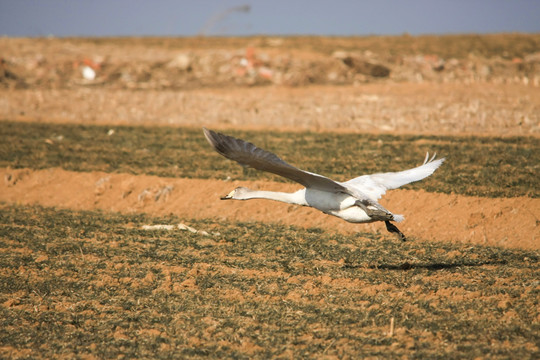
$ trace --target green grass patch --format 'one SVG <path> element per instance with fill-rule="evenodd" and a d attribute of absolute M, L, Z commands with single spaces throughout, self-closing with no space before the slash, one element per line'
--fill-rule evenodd
<path fill-rule="evenodd" d="M 397 171 L 420 165 L 427 150 L 448 158 L 446 163 L 431 177 L 421 182 L 406 186 L 413 189 L 424 189 L 428 191 L 492 197 L 540 196 L 540 139 L 532 137 L 468 137 L 373 134 L 348 134 L 301 132 L 253 131 L 227 131 L 232 135 L 250 141 L 263 148 L 275 152 L 286 161 L 301 168 L 343 181 L 362 175 L 376 172 Z M 57 167 L 75 171 L 90 171 L 121 172 L 176 177 L 224 179 L 228 177 L 235 179 L 265 179 L 287 181 L 279 177 L 252 170 L 246 170 L 214 152 L 205 140 L 201 129 L 192 128 L 76 125 L 9 122 L 0 122 L 0 166 L 6 167 L 39 169 Z M 110 128 L 116 130 L 112 136 L 107 135 Z"/>
<path fill-rule="evenodd" d="M 0 357 L 50 358 L 117 357 L 142 358 L 287 358 L 348 357 L 473 359 L 478 357 L 501 358 L 534 358 L 539 356 L 540 329 L 538 308 L 540 268 L 538 252 L 454 244 L 411 241 L 404 244 L 390 237 L 361 233 L 356 236 L 329 234 L 320 230 L 254 223 L 229 224 L 210 221 L 97 212 L 77 212 L 47 208 L 2 205 L 0 209 L 0 328 Z M 208 231 L 210 236 L 184 231 L 145 231 L 140 228 L 145 224 L 175 224 L 186 221 L 196 229 Z M 395 324 L 393 336 L 389 335 L 391 318 Z"/>

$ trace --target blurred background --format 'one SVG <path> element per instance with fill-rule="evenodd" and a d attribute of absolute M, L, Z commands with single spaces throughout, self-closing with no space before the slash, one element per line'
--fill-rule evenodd
<path fill-rule="evenodd" d="M 246 126 L 311 129 L 342 129 L 359 131 L 460 132 L 479 134 L 539 134 L 540 127 L 540 0 L 448 0 L 320 1 L 306 0 L 286 1 L 212 0 L 190 1 L 158 0 L 154 1 L 130 0 L 103 1 L 57 0 L 41 1 L 0 1 L 0 89 L 5 89 L 0 106 L 0 115 L 6 118 L 138 124 L 200 125 L 201 117 L 210 126 Z"/>
<path fill-rule="evenodd" d="M 191 1 L 159 0 L 155 1 L 133 0 L 104 1 L 58 0 L 40 1 L 28 0 L 10 1 L 2 0 L 0 4 L 0 34 L 7 36 L 173 36 L 216 35 L 238 36 L 251 35 L 395 35 L 405 33 L 416 35 L 420 34 L 534 32 L 540 32 L 540 2 L 533 0 L 442 0 L 326 1 L 299 0 L 293 1 L 225 1 L 213 0 Z"/>

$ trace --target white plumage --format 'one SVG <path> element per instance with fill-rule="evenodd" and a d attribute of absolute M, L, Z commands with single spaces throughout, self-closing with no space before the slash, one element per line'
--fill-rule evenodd
<path fill-rule="evenodd" d="M 435 160 L 436 154 L 429 160 L 429 153 L 427 153 L 423 165 L 410 169 L 398 172 L 379 173 L 368 175 L 363 175 L 343 183 L 356 188 L 363 192 L 373 200 L 378 200 L 385 194 L 387 190 L 395 189 L 407 184 L 423 179 L 431 175 L 442 163 L 445 159 L 443 158 Z"/>
<path fill-rule="evenodd" d="M 310 206 L 330 215 L 336 216 L 352 223 L 364 223 L 376 221 L 384 221 L 388 231 L 397 233 L 403 241 L 405 237 L 391 221 L 399 222 L 405 218 L 401 215 L 393 214 L 379 204 L 377 200 L 389 190 L 394 189 L 409 183 L 423 179 L 431 175 L 442 163 L 445 159 L 435 159 L 435 155 L 430 159 L 428 153 L 423 164 L 417 167 L 399 172 L 391 172 L 360 176 L 345 182 L 338 182 L 323 176 L 299 169 L 287 163 L 274 154 L 259 148 L 248 142 L 203 128 L 206 138 L 216 151 L 227 158 L 249 167 L 279 175 L 302 184 L 305 188 L 292 193 L 253 190 L 243 187 L 237 188 L 221 199 L 247 200 L 252 199 L 267 199 L 305 206 Z"/>

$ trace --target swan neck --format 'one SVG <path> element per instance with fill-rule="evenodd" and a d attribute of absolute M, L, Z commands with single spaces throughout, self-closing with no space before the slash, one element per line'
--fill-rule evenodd
<path fill-rule="evenodd" d="M 293 204 L 304 205 L 304 201 L 302 201 L 301 197 L 298 192 L 294 193 L 267 191 L 251 190 L 243 196 L 243 200 L 254 199 L 265 199 L 278 201 Z"/>

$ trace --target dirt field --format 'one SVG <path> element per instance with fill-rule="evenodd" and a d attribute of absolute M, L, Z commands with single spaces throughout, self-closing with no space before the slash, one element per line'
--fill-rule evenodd
<path fill-rule="evenodd" d="M 255 181 L 229 181 L 163 178 L 122 174 L 68 172 L 60 169 L 49 169 L 38 171 L 19 170 L 0 171 L 0 176 L 6 178 L 7 174 L 16 179 L 16 185 L 5 187 L 0 200 L 10 203 L 33 204 L 82 210 L 102 209 L 109 211 L 129 213 L 140 212 L 161 215 L 173 213 L 183 218 L 212 218 L 231 221 L 255 221 L 264 222 L 271 218 L 276 223 L 299 226 L 308 228 L 319 227 L 331 232 L 337 231 L 348 234 L 367 231 L 386 233 L 383 223 L 358 225 L 345 222 L 310 209 L 272 202 L 225 202 L 216 200 L 238 186 L 279 191 L 293 191 L 299 189 L 297 185 Z M 427 193 L 423 191 L 400 190 L 389 193 L 382 202 L 384 206 L 397 212 L 406 212 L 406 222 L 400 227 L 409 237 L 434 241 L 456 242 L 539 250 L 539 232 L 537 220 L 540 216 L 540 200 L 523 197 L 494 199 L 453 195 Z M 166 201 L 141 200 L 140 195 L 150 191 L 149 197 L 160 189 L 168 187 L 175 189 Z M 208 200 L 203 202 L 193 191 L 204 193 Z"/>
<path fill-rule="evenodd" d="M 222 357 L 415 358 L 507 358 L 518 352 L 523 359 L 539 356 L 540 314 L 538 310 L 540 230 L 540 201 L 537 188 L 540 165 L 540 36 L 515 34 L 494 36 L 366 38 L 124 39 L 0 39 L 0 136 L 0 174 L 2 285 L 0 303 L 4 324 L 11 334 L 0 337 L 0 356 L 11 358 L 50 357 L 110 358 L 128 356 L 155 358 L 217 356 Z M 189 134 L 203 126 L 226 131 L 248 131 L 271 145 L 270 131 L 280 131 L 289 142 L 328 141 L 324 147 L 283 150 L 298 167 L 336 161 L 340 142 L 323 134 L 394 135 L 403 139 L 374 141 L 387 164 L 396 166 L 447 146 L 447 163 L 427 181 L 408 189 L 389 192 L 381 203 L 406 218 L 399 228 L 415 242 L 402 249 L 380 224 L 353 225 L 307 209 L 269 202 L 222 202 L 217 200 L 236 186 L 288 191 L 299 187 L 259 175 L 242 173 L 206 148 L 189 149 L 181 143 L 169 151 L 159 148 L 168 141 L 115 138 L 127 125 Z M 187 238 L 183 232 L 129 233 L 146 223 L 176 224 L 180 222 L 224 236 Z M 360 167 L 373 169 L 380 152 L 360 146 L 367 156 L 356 160 Z M 324 250 L 295 250 L 295 239 L 301 243 L 318 236 Z M 247 233 L 255 247 L 236 254 L 229 244 L 245 244 Z M 30 132 L 17 140 L 11 122 L 26 124 Z M 324 175 L 345 176 L 355 169 L 353 163 L 345 169 L 327 169 Z M 59 130 L 54 124 L 94 125 L 89 133 L 77 128 Z M 78 262 L 69 257 L 81 256 L 88 282 L 77 273 Z M 277 234 L 282 231 L 288 235 L 283 255 Z M 124 308 L 129 324 L 111 314 Z M 465 330 L 473 324 L 485 324 L 486 332 Z M 463 155 L 450 139 L 464 139 Z M 97 224 L 109 230 L 85 230 L 84 224 Z M 55 215 L 64 233 L 52 233 Z M 71 334 L 69 340 L 54 335 L 59 328 Z M 95 71 L 95 78 L 82 76 L 85 66 Z M 124 245 L 136 249 L 137 257 L 121 250 Z M 268 303 L 268 313 L 253 305 L 258 302 Z M 93 156 L 99 147 L 111 157 Z M 375 257 L 361 260 L 363 248 Z M 150 339 L 138 346 L 136 336 Z M 404 147 L 404 140 L 423 135 Z M 150 246 L 159 256 L 145 254 Z M 65 289 L 55 278 L 67 280 Z M 396 153 L 395 163 L 385 157 Z M 78 298 L 79 291 L 92 299 Z M 463 314 L 457 321 L 450 314 Z"/>

